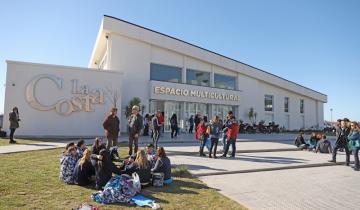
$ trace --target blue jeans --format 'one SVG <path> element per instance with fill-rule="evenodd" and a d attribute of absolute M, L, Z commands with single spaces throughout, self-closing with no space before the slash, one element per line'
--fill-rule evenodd
<path fill-rule="evenodd" d="M 228 152 L 230 145 L 231 143 L 232 147 L 232 152 L 231 157 L 235 157 L 236 149 L 236 139 L 228 139 L 225 150 L 223 156 L 226 156 Z"/>
<path fill-rule="evenodd" d="M 226 145 L 227 141 L 226 142 L 227 138 L 227 135 L 225 134 L 224 133 L 222 141 L 223 143 L 223 151 L 227 150 L 226 149 Z"/>
<path fill-rule="evenodd" d="M 358 152 L 359 154 L 360 147 L 358 147 L 353 151 L 355 163 L 354 166 L 357 170 L 358 169 L 360 168 L 359 163 L 359 157 Z"/>

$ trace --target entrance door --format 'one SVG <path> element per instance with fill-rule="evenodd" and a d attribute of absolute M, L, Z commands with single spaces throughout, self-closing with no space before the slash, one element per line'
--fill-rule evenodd
<path fill-rule="evenodd" d="M 285 115 L 285 128 L 288 130 L 290 130 L 290 115 Z"/>
<path fill-rule="evenodd" d="M 164 109 L 165 127 L 165 131 L 169 131 L 171 130 L 170 125 L 170 119 L 173 114 L 176 114 L 177 116 L 178 124 L 181 128 L 180 119 L 182 119 L 181 112 L 181 102 L 177 102 L 165 101 L 164 105 Z"/>

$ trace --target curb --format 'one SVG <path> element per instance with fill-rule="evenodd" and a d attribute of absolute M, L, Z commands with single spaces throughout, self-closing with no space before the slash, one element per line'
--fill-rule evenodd
<path fill-rule="evenodd" d="M 292 166 L 278 167 L 270 168 L 256 169 L 242 170 L 223 172 L 215 172 L 209 173 L 191 174 L 195 177 L 215 176 L 224 175 L 236 174 L 251 173 L 263 172 L 272 171 L 286 170 L 297 169 L 307 168 L 324 167 L 334 166 L 345 165 L 345 162 L 339 162 L 335 163 L 321 163 L 304 165 Z M 352 162 L 351 162 L 349 163 L 354 163 Z"/>

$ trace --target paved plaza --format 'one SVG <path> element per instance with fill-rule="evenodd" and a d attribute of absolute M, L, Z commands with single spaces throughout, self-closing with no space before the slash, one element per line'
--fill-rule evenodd
<path fill-rule="evenodd" d="M 226 158 L 211 159 L 207 157 L 199 157 L 198 152 L 199 148 L 197 142 L 192 135 L 184 134 L 175 139 L 170 139 L 167 133 L 160 140 L 160 145 L 164 146 L 173 164 L 178 166 L 183 165 L 187 167 L 191 174 L 200 179 L 210 187 L 218 189 L 223 194 L 251 209 L 257 210 L 268 209 L 278 209 L 282 210 L 297 209 L 315 210 L 324 209 L 344 210 L 349 209 L 360 209 L 360 183 L 360 173 L 354 171 L 349 167 L 344 166 L 345 157 L 343 153 L 339 153 L 337 165 L 328 162 L 331 154 L 317 154 L 313 152 L 299 150 L 292 144 L 295 134 L 247 135 L 240 135 L 237 144 L 236 158 Z M 32 144 L 0 146 L 0 153 L 6 153 L 63 147 L 69 140 L 60 142 L 37 142 Z M 151 142 L 150 137 L 140 137 L 141 146 Z M 128 137 L 122 136 L 119 141 L 125 142 Z M 94 139 L 86 139 L 87 144 L 91 144 Z M 223 145 L 218 145 L 219 156 Z"/>

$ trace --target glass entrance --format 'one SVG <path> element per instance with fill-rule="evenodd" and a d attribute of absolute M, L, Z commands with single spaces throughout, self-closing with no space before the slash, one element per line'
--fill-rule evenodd
<path fill-rule="evenodd" d="M 221 119 L 225 121 L 227 119 L 225 119 L 228 112 L 228 111 L 232 111 L 235 112 L 235 110 L 233 106 L 225 105 L 217 105 L 213 104 L 212 107 L 212 116 L 218 115 L 220 118 Z"/>
<path fill-rule="evenodd" d="M 182 127 L 180 121 L 182 119 L 182 115 L 181 110 L 182 110 L 182 106 L 181 102 L 164 101 L 164 111 L 165 127 L 165 131 L 169 131 L 171 130 L 170 126 L 170 119 L 174 113 L 175 114 L 177 115 L 178 125 L 180 128 Z"/>

